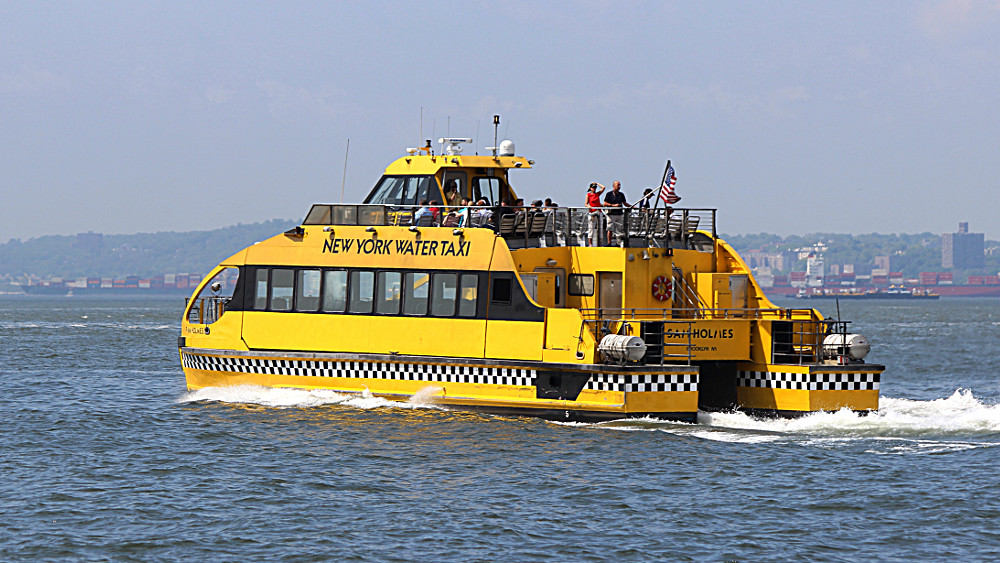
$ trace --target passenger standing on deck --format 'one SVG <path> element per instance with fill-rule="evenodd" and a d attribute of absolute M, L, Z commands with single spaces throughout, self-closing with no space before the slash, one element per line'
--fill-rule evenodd
<path fill-rule="evenodd" d="M 624 225 L 624 214 L 623 209 L 627 204 L 625 195 L 621 190 L 621 182 L 616 180 L 613 184 L 612 191 L 605 195 L 604 206 L 611 208 L 608 212 L 608 223 L 607 234 L 608 244 L 611 245 L 613 236 L 619 236 L 623 233 Z"/>
<path fill-rule="evenodd" d="M 641 210 L 649 211 L 651 207 L 650 200 L 653 196 L 653 192 L 652 188 L 647 187 L 644 191 L 643 195 L 640 200 L 636 205 L 637 208 Z"/>
<path fill-rule="evenodd" d="M 593 182 L 589 185 L 587 195 L 586 204 L 589 209 L 588 218 L 588 246 L 599 246 L 599 231 L 601 215 L 600 210 L 602 205 L 600 198 L 600 194 L 604 192 L 605 186 L 597 182 Z"/>

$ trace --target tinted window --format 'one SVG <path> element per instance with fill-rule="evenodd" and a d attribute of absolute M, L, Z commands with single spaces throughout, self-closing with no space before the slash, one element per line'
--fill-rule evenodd
<path fill-rule="evenodd" d="M 493 282 L 491 301 L 500 304 L 510 305 L 512 297 L 512 277 L 494 277 Z"/>
<path fill-rule="evenodd" d="M 472 198 L 476 200 L 484 198 L 489 202 L 497 203 L 500 190 L 500 182 L 499 178 L 493 177 L 477 177 L 473 179 L 472 188 Z"/>
<path fill-rule="evenodd" d="M 366 199 L 365 203 L 373 203 L 396 204 L 402 203 L 404 196 L 403 189 L 404 191 L 406 177 L 400 176 L 383 176 L 373 191 L 372 195 Z"/>
<path fill-rule="evenodd" d="M 429 176 L 422 176 L 420 177 L 410 177 L 407 182 L 405 200 L 400 203 L 410 205 L 416 205 L 423 199 L 436 199 L 429 194 L 431 179 Z"/>
<path fill-rule="evenodd" d="M 323 303 L 322 310 L 326 312 L 342 312 L 346 309 L 347 295 L 347 272 L 340 270 L 324 272 Z"/>
<path fill-rule="evenodd" d="M 402 294 L 401 288 L 402 274 L 398 272 L 379 272 L 378 278 L 376 308 L 376 312 L 380 314 L 398 314 L 400 310 L 400 306 Z"/>
<path fill-rule="evenodd" d="M 476 314 L 476 307 L 478 295 L 478 276 L 474 274 L 465 274 L 461 276 L 461 285 L 459 307 L 459 316 L 464 317 L 474 317 Z"/>
<path fill-rule="evenodd" d="M 276 311 L 287 311 L 291 309 L 292 305 L 294 274 L 294 270 L 288 269 L 273 269 L 271 277 L 271 286 L 270 309 Z"/>
<path fill-rule="evenodd" d="M 371 313 L 373 309 L 374 285 L 374 273 L 370 271 L 352 271 L 350 274 L 350 293 L 349 312 L 356 313 Z"/>
<path fill-rule="evenodd" d="M 370 197 L 366 199 L 364 203 L 377 204 L 400 205 L 416 205 L 422 198 L 433 198 L 437 194 L 430 194 L 431 176 L 383 176 L 373 191 Z"/>
<path fill-rule="evenodd" d="M 435 274 L 433 278 L 432 315 L 437 316 L 454 316 L 456 307 L 457 295 L 457 274 Z"/>
<path fill-rule="evenodd" d="M 404 314 L 409 315 L 427 315 L 428 298 L 430 282 L 430 275 L 425 272 L 413 272 L 405 274 L 405 285 Z"/>
<path fill-rule="evenodd" d="M 268 279 L 268 268 L 257 268 L 255 276 L 254 303 L 254 309 L 258 310 L 262 310 L 266 309 L 267 305 Z"/>

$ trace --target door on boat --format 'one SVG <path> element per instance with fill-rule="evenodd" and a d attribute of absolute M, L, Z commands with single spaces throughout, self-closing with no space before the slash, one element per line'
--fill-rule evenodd
<path fill-rule="evenodd" d="M 561 268 L 545 268 L 539 267 L 534 269 L 534 272 L 542 274 L 551 274 L 552 276 L 550 284 L 549 295 L 543 298 L 549 304 L 545 306 L 552 307 L 561 308 L 565 307 L 564 283 L 565 277 L 565 269 Z M 544 276 L 540 276 L 540 282 L 545 279 Z"/>
<path fill-rule="evenodd" d="M 622 274 L 619 272 L 598 272 L 598 309 L 620 309 L 623 307 L 622 302 Z"/>
<path fill-rule="evenodd" d="M 550 271 L 544 271 L 536 268 L 535 273 L 523 273 L 519 274 L 528 296 L 536 303 L 540 306 L 547 308 L 562 307 L 558 287 L 560 287 L 557 274 Z"/>

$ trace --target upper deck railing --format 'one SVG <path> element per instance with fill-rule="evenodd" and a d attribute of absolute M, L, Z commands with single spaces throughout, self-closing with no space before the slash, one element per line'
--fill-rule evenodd
<path fill-rule="evenodd" d="M 713 240 L 716 236 L 716 209 L 680 208 L 637 209 L 603 208 L 594 210 L 584 207 L 533 208 L 498 206 L 458 208 L 439 206 L 436 214 L 421 213 L 418 206 L 355 204 L 317 204 L 312 206 L 302 225 L 355 226 L 407 226 L 421 228 L 487 228 L 502 236 L 511 249 L 523 248 L 569 246 L 609 246 L 695 249 L 709 252 L 713 250 Z"/>

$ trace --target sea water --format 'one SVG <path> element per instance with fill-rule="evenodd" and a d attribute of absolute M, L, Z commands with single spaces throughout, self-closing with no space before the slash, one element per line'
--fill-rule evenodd
<path fill-rule="evenodd" d="M 403 402 L 329 392 L 240 387 L 186 391 L 176 346 L 182 300 L 108 300 L 24 297 L 0 299 L 0 511 L 0 560 L 174 561 L 179 560 L 391 561 L 778 560 L 996 560 L 1000 555 L 1000 299 L 841 303 L 841 315 L 874 344 L 869 361 L 886 364 L 879 412 L 865 417 L 845 412 L 817 414 L 794 420 L 758 420 L 739 413 L 701 413 L 697 425 L 645 419 L 593 424 L 568 424 L 449 411 L 419 397 Z M 835 304 L 822 303 L 824 314 L 836 315 Z"/>

